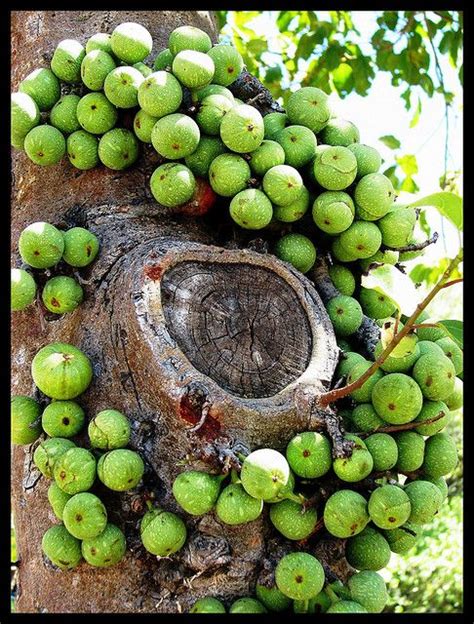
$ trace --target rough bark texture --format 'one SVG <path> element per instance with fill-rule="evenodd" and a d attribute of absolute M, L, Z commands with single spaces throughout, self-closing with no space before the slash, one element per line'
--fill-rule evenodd
<path fill-rule="evenodd" d="M 170 215 L 154 202 L 149 190 L 149 178 L 159 158 L 146 147 L 136 165 L 125 173 L 99 168 L 84 173 L 74 169 L 65 162 L 51 169 L 34 166 L 21 151 L 12 154 L 12 266 L 22 266 L 16 245 L 22 228 L 35 221 L 47 221 L 61 227 L 85 226 L 101 240 L 101 253 L 91 267 L 78 272 L 61 263 L 48 274 L 74 274 L 84 287 L 85 301 L 74 313 L 52 318 L 39 303 L 12 316 L 12 393 L 30 395 L 44 401 L 31 380 L 30 363 L 39 348 L 57 340 L 79 346 L 93 361 L 94 380 L 79 401 L 90 418 L 103 408 L 116 408 L 128 415 L 132 428 L 131 448 L 138 450 L 148 465 L 141 486 L 123 495 L 107 491 L 99 483 L 93 488 L 106 504 L 110 520 L 124 529 L 129 547 L 122 563 L 105 570 L 82 564 L 67 573 L 54 568 L 41 555 L 41 537 L 55 519 L 45 497 L 49 483 L 36 469 L 32 461 L 34 447 L 15 447 L 12 457 L 12 496 L 19 557 L 18 612 L 185 612 L 198 597 L 209 594 L 228 600 L 253 593 L 258 574 L 270 574 L 276 555 L 296 547 L 275 535 L 266 513 L 253 523 L 235 527 L 221 524 L 212 513 L 199 518 L 185 517 L 189 535 L 185 548 L 170 559 L 156 559 L 141 546 L 138 527 L 149 499 L 168 510 L 181 513 L 171 494 L 171 485 L 186 459 L 192 466 L 226 471 L 239 464 L 236 453 L 263 446 L 283 449 L 297 430 L 325 427 L 324 419 L 314 408 L 315 396 L 330 385 L 338 354 L 334 333 L 313 283 L 273 256 L 251 250 L 225 249 L 213 246 L 222 237 L 209 222 Z M 166 46 L 169 32 L 182 23 L 199 26 L 216 39 L 216 23 L 209 12 L 16 12 L 12 14 L 12 91 L 25 75 L 51 57 L 56 41 L 74 37 L 83 42 L 95 32 L 111 30 L 125 20 L 140 22 L 152 32 L 155 47 L 152 56 Z M 343 577 L 348 572 L 341 541 L 322 536 L 304 546 L 319 555 L 328 572 Z M 329 427 L 336 436 L 341 432 L 333 418 Z M 85 433 L 77 443 L 86 443 Z"/>

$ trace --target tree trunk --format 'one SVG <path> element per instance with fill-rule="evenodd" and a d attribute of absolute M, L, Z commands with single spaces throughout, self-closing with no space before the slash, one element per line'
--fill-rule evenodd
<path fill-rule="evenodd" d="M 338 355 L 334 334 L 319 295 L 310 281 L 272 255 L 222 244 L 222 236 L 211 219 L 198 220 L 169 214 L 153 200 L 149 190 L 149 177 L 159 159 L 152 149 L 145 147 L 136 165 L 122 173 L 101 167 L 82 173 L 65 162 L 45 170 L 32 164 L 22 152 L 13 153 L 12 216 L 12 266 L 22 265 L 16 246 L 21 230 L 33 221 L 47 221 L 59 227 L 85 226 L 99 237 L 102 249 L 95 263 L 79 273 L 62 263 L 45 274 L 74 274 L 84 287 L 85 301 L 74 313 L 52 318 L 40 303 L 12 316 L 13 394 L 26 394 L 45 401 L 32 382 L 29 364 L 40 347 L 57 340 L 80 347 L 93 362 L 94 380 L 79 401 L 91 419 L 101 409 L 114 408 L 128 415 L 132 428 L 131 446 L 141 454 L 147 466 L 142 484 L 131 492 L 115 494 L 97 484 L 93 488 L 105 502 L 111 521 L 124 529 L 128 547 L 124 561 L 106 570 L 82 564 L 67 573 L 54 568 L 41 554 L 41 536 L 56 520 L 47 502 L 47 483 L 31 460 L 35 446 L 14 448 L 12 459 L 12 495 L 19 563 L 17 611 L 26 612 L 185 612 L 199 596 L 214 595 L 227 601 L 254 593 L 256 578 L 270 583 L 274 562 L 283 553 L 298 546 L 277 537 L 269 525 L 267 512 L 254 522 L 234 527 L 222 524 L 212 513 L 196 518 L 184 515 L 171 495 L 171 485 L 186 459 L 191 466 L 222 472 L 239 463 L 237 452 L 268 446 L 282 450 L 297 431 L 325 427 L 324 417 L 315 407 L 315 399 L 331 382 Z M 179 25 L 192 24 L 205 30 L 216 40 L 216 23 L 209 12 L 13 12 L 12 18 L 12 92 L 27 73 L 49 60 L 57 42 L 68 37 L 83 41 L 96 32 L 110 32 L 120 22 L 136 21 L 149 28 L 154 40 L 153 55 L 166 46 L 169 33 Z M 149 499 L 168 510 L 181 514 L 187 525 L 188 539 L 182 550 L 169 559 L 159 559 L 146 552 L 140 542 L 139 525 Z M 329 573 L 347 574 L 342 542 L 322 536 L 306 543 L 304 548 L 318 555 Z M 87 443 L 84 433 L 77 443 Z"/>

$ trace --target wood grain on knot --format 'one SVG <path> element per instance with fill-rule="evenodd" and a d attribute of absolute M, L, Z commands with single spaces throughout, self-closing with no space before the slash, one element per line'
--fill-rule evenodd
<path fill-rule="evenodd" d="M 312 333 L 307 315 L 293 289 L 277 274 L 265 268 L 242 263 L 217 263 L 186 261 L 175 265 L 164 273 L 161 284 L 161 294 L 164 314 L 170 333 L 195 368 L 215 381 L 228 392 L 241 397 L 258 398 L 273 396 L 298 378 L 309 364 L 313 347 Z"/>

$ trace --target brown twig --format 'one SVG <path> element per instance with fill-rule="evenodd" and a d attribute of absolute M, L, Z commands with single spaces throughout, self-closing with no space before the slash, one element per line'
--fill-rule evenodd
<path fill-rule="evenodd" d="M 246 102 L 247 105 L 252 105 L 256 102 L 263 99 L 264 98 L 264 94 L 262 93 L 260 93 L 248 100 Z"/>
<path fill-rule="evenodd" d="M 442 410 L 438 415 L 432 418 L 428 419 L 424 421 L 413 421 L 406 423 L 398 425 L 392 425 L 385 427 L 381 427 L 373 430 L 369 432 L 360 432 L 353 434 L 359 437 L 364 438 L 369 436 L 375 433 L 387 433 L 400 431 L 413 429 L 420 426 L 424 426 L 433 423 L 437 421 L 447 414 Z"/>
<path fill-rule="evenodd" d="M 385 361 L 390 354 L 405 336 L 412 330 L 416 320 L 423 311 L 429 304 L 443 287 L 454 270 L 461 261 L 463 256 L 462 249 L 451 262 L 436 285 L 416 308 L 400 332 L 394 336 L 392 340 L 375 361 L 359 379 L 339 389 L 331 391 L 321 394 L 318 400 L 319 406 L 326 407 L 330 404 L 346 396 L 355 390 L 361 387 Z"/>
<path fill-rule="evenodd" d="M 322 516 L 317 522 L 312 532 L 305 538 L 297 542 L 299 546 L 304 547 L 305 547 L 310 539 L 317 533 L 324 528 L 324 519 Z"/>
<path fill-rule="evenodd" d="M 419 251 L 424 249 L 430 245 L 436 243 L 440 235 L 436 232 L 434 232 L 433 235 L 426 240 L 420 243 L 415 243 L 409 244 L 403 247 L 397 248 L 396 249 L 388 246 L 385 246 L 386 249 L 402 252 Z"/>
<path fill-rule="evenodd" d="M 397 315 L 395 321 L 394 332 L 394 334 L 395 336 L 398 332 L 399 325 L 400 321 L 400 312 L 401 311 L 397 310 Z"/>
<path fill-rule="evenodd" d="M 446 288 L 456 284 L 458 283 L 462 283 L 463 282 L 463 278 L 459 278 L 450 281 L 443 285 L 442 288 Z"/>
<path fill-rule="evenodd" d="M 412 329 L 426 328 L 439 328 L 439 324 L 437 323 L 421 323 L 417 324 L 412 325 Z"/>

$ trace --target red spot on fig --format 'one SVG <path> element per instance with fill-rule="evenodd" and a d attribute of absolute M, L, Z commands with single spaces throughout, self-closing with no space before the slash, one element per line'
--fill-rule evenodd
<path fill-rule="evenodd" d="M 60 303 L 59 302 L 56 298 L 53 297 L 50 302 L 53 307 L 60 307 Z"/>
<path fill-rule="evenodd" d="M 193 195 L 189 201 L 185 204 L 176 208 L 174 212 L 188 216 L 201 216 L 207 213 L 215 203 L 217 196 L 207 181 L 201 178 L 196 178 L 196 187 Z"/>

